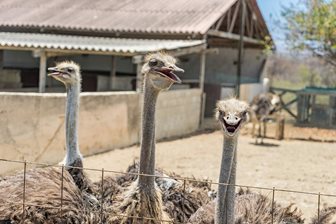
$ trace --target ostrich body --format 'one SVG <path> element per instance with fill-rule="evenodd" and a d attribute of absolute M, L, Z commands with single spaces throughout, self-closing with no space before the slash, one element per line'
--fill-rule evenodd
<path fill-rule="evenodd" d="M 48 223 L 57 224 L 70 223 L 68 224 L 91 223 L 99 223 L 100 219 L 99 215 L 95 215 L 91 210 L 86 201 L 82 191 L 78 188 L 70 174 L 66 171 L 63 172 L 63 191 L 61 194 L 62 178 L 62 173 L 61 168 L 55 168 L 47 167 L 28 170 L 26 173 L 25 190 L 25 209 L 23 215 L 23 208 L 22 204 L 23 198 L 24 180 L 24 174 L 22 173 L 8 177 L 0 183 L 0 220 L 6 223 L 26 223 L 43 224 Z M 63 193 L 62 208 L 61 210 L 61 196 Z"/>
<path fill-rule="evenodd" d="M 26 176 L 25 218 L 26 222 L 35 223 L 94 223 L 99 222 L 98 216 L 91 212 L 96 209 L 97 200 L 91 194 L 90 182 L 81 169 L 73 168 L 78 167 L 82 168 L 82 157 L 79 151 L 77 139 L 77 120 L 79 103 L 80 81 L 80 75 L 79 66 L 72 62 L 62 62 L 55 67 L 47 69 L 51 72 L 49 75 L 64 83 L 67 89 L 66 120 L 66 148 L 65 165 L 74 167 L 66 167 L 65 171 L 61 172 L 60 169 L 48 167 L 44 168 L 38 168 L 27 171 Z M 1 218 L 9 220 L 14 223 L 18 222 L 23 218 L 22 209 L 22 203 L 17 203 L 23 200 L 23 173 L 20 174 L 8 177 L 0 183 L 0 210 Z M 62 193 L 63 194 L 62 205 L 62 210 L 60 210 Z M 60 189 L 63 184 L 63 191 Z"/>
<path fill-rule="evenodd" d="M 235 224 L 301 224 L 304 223 L 304 219 L 302 218 L 302 214 L 297 208 L 292 205 L 286 206 L 288 207 L 283 207 L 276 202 L 273 202 L 273 223 L 272 222 L 272 201 L 266 196 L 262 194 L 240 189 L 235 198 Z M 196 213 L 192 215 L 188 223 L 189 224 L 215 224 L 215 213 L 216 201 L 214 200 L 199 209 Z M 311 224 L 330 224 L 332 223 L 317 222 Z"/>
<path fill-rule="evenodd" d="M 171 219 L 163 209 L 161 192 L 155 182 L 155 151 L 155 112 L 156 102 L 160 91 L 169 89 L 173 83 L 179 83 L 182 81 L 172 72 L 182 72 L 184 71 L 175 65 L 176 61 L 174 58 L 169 55 L 161 53 L 156 53 L 147 56 L 142 71 L 144 75 L 144 88 L 142 114 L 142 134 L 140 152 L 139 176 L 136 181 L 131 184 L 127 191 L 121 194 L 120 203 L 117 207 L 118 213 L 121 212 L 124 217 L 118 217 L 111 222 L 116 223 L 162 223 Z"/>
<path fill-rule="evenodd" d="M 241 224 L 245 223 L 262 224 L 267 224 L 272 222 L 272 216 L 271 201 L 261 194 L 240 191 L 242 192 L 235 194 L 236 167 L 237 161 L 237 144 L 240 129 L 248 119 L 248 113 L 249 107 L 245 102 L 233 99 L 222 101 L 218 101 L 216 111 L 216 118 L 221 125 L 224 133 L 224 139 L 223 150 L 219 180 L 218 191 L 217 198 L 199 209 L 189 220 L 189 224 Z M 282 223 L 283 220 L 292 219 L 295 221 L 289 223 L 302 223 L 301 214 L 297 209 L 291 210 L 292 206 L 284 208 L 279 206 L 275 206 L 274 220 L 281 220 L 275 223 Z"/>
<path fill-rule="evenodd" d="M 197 179 L 189 177 L 190 181 L 183 182 L 178 178 L 182 178 L 178 174 L 167 172 L 158 168 L 155 171 L 155 181 L 162 193 L 162 199 L 164 207 L 164 211 L 170 216 L 173 222 L 182 223 L 186 223 L 192 214 L 193 214 L 202 206 L 207 203 L 214 198 L 209 182 L 207 182 L 204 179 L 201 184 Z M 127 174 L 117 177 L 115 181 L 122 187 L 129 186 L 132 182 L 136 181 L 137 177 L 138 176 L 134 174 L 139 172 L 139 162 L 135 162 L 127 168 Z M 113 204 L 114 193 L 110 191 L 109 199 Z M 108 192 L 108 186 L 104 192 Z"/>
<path fill-rule="evenodd" d="M 334 206 L 332 207 L 326 207 L 321 210 L 320 213 L 319 218 L 316 214 L 312 219 L 310 223 L 313 224 L 335 224 L 336 222 L 336 207 Z"/>

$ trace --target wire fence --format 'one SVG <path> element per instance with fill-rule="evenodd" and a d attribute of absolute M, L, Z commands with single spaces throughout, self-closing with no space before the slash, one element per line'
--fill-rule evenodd
<path fill-rule="evenodd" d="M 0 163 L 19 163 L 23 165 L 23 176 L 22 199 L 21 201 L 11 201 L 9 196 L 7 202 L 13 205 L 22 205 L 22 216 L 21 223 L 23 223 L 27 217 L 25 208 L 28 206 L 34 206 L 46 209 L 59 209 L 59 214 L 62 215 L 62 210 L 65 202 L 70 202 L 69 199 L 64 198 L 64 176 L 67 168 L 72 168 L 85 171 L 86 172 L 92 171 L 101 173 L 100 178 L 100 191 L 101 197 L 99 203 L 100 203 L 100 207 L 99 211 L 94 211 L 99 214 L 101 218 L 108 213 L 105 209 L 103 198 L 104 185 L 104 181 L 107 173 L 118 175 L 126 175 L 143 176 L 166 179 L 173 179 L 179 181 L 183 186 L 183 191 L 186 192 L 186 186 L 188 182 L 195 182 L 205 184 L 211 188 L 215 185 L 234 186 L 240 188 L 268 191 L 271 196 L 271 223 L 274 223 L 275 200 L 277 193 L 281 192 L 284 193 L 290 193 L 307 195 L 316 197 L 316 209 L 317 220 L 320 220 L 321 208 L 321 197 L 329 197 L 336 198 L 336 195 L 304 191 L 286 189 L 271 187 L 263 187 L 248 185 L 242 185 L 238 184 L 232 185 L 224 183 L 221 183 L 209 180 L 197 180 L 194 178 L 169 175 L 157 175 L 141 174 L 137 173 L 116 171 L 112 170 L 90 168 L 70 167 L 72 166 L 56 165 L 24 161 L 0 159 Z M 58 198 L 59 202 L 59 206 L 53 206 L 30 203 L 26 202 L 27 182 L 27 166 L 31 165 L 35 168 L 52 167 L 61 169 L 60 197 Z M 138 219 L 158 222 L 163 223 L 183 224 L 180 222 L 169 220 L 160 220 L 149 217 L 128 216 L 121 214 L 113 214 L 113 216 Z M 6 180 L 5 176 L 4 179 L 0 178 L 0 182 Z M 0 213 L 0 224 L 3 218 Z M 34 197 L 38 197 L 35 194 Z M 41 198 L 46 196 L 40 196 Z"/>

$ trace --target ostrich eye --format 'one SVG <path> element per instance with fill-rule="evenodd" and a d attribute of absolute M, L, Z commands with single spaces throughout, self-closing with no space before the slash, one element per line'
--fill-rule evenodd
<path fill-rule="evenodd" d="M 247 115 L 247 111 L 243 111 L 241 114 L 242 117 L 245 117 Z"/>
<path fill-rule="evenodd" d="M 72 68 L 67 68 L 67 70 L 70 74 L 71 73 L 75 70 Z"/>
<path fill-rule="evenodd" d="M 149 63 L 148 61 L 149 66 L 153 67 L 151 66 L 157 66 L 158 65 L 158 61 L 155 59 L 150 59 Z"/>

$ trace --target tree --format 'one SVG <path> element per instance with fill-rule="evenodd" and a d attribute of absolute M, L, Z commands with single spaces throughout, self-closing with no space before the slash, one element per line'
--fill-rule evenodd
<path fill-rule="evenodd" d="M 301 0 L 299 5 L 291 5 L 288 7 L 283 7 L 282 15 L 285 19 L 286 35 L 287 42 L 292 49 L 307 50 L 311 52 L 316 56 L 321 57 L 329 63 L 336 67 L 336 0 Z"/>

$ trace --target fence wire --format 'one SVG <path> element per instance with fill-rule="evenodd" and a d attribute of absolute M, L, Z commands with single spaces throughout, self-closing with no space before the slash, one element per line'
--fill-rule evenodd
<path fill-rule="evenodd" d="M 158 175 L 142 174 L 130 172 L 124 172 L 111 170 L 91 168 L 85 168 L 69 166 L 33 162 L 3 159 L 0 159 L 0 162 L 15 163 L 23 164 L 23 179 L 22 200 L 21 202 L 15 201 L 11 201 L 10 198 L 6 201 L 9 203 L 8 208 L 10 208 L 14 205 L 22 204 L 22 219 L 21 221 L 23 224 L 26 218 L 25 208 L 28 206 L 34 206 L 47 209 L 59 209 L 61 217 L 62 215 L 62 210 L 65 202 L 72 202 L 69 200 L 64 198 L 64 168 L 74 168 L 79 170 L 88 171 L 101 172 L 101 181 L 100 192 L 101 196 L 100 201 L 100 207 L 99 211 L 92 211 L 92 213 L 99 213 L 100 219 L 103 220 L 105 215 L 111 215 L 106 211 L 104 209 L 104 201 L 103 197 L 105 174 L 109 173 L 117 175 L 126 175 L 143 176 L 166 179 L 172 179 L 180 181 L 183 183 L 183 193 L 186 193 L 186 182 L 195 182 L 205 184 L 209 186 L 215 185 L 232 186 L 242 188 L 260 190 L 272 192 L 271 203 L 271 223 L 274 223 L 274 209 L 276 192 L 292 193 L 297 194 L 301 194 L 313 196 L 317 196 L 317 220 L 320 220 L 321 204 L 321 197 L 331 197 L 336 198 L 336 195 L 332 194 L 326 194 L 318 192 L 312 192 L 295 190 L 270 187 L 262 187 L 249 185 L 231 184 L 221 183 L 210 180 L 197 180 L 193 178 L 170 175 L 163 175 L 165 176 Z M 30 203 L 26 203 L 26 183 L 27 165 L 34 165 L 34 168 L 52 167 L 57 168 L 61 168 L 61 183 L 60 190 L 59 207 Z M 153 221 L 164 223 L 184 224 L 180 222 L 169 220 L 161 220 L 149 217 L 129 216 L 121 214 L 113 214 L 112 216 L 128 218 L 132 218 L 144 220 Z M 38 196 L 34 195 L 34 197 L 39 197 L 43 198 L 46 196 Z M 0 214 L 0 224 L 2 218 Z"/>

